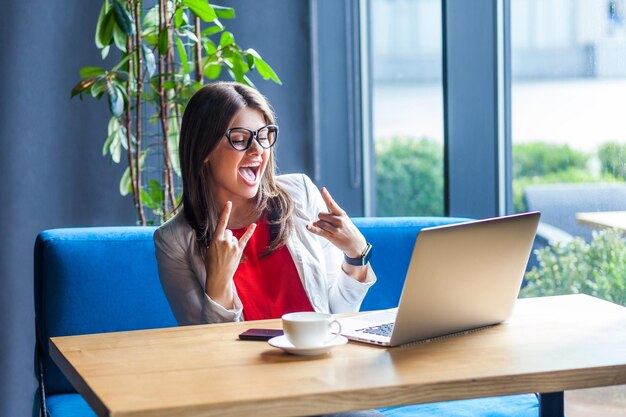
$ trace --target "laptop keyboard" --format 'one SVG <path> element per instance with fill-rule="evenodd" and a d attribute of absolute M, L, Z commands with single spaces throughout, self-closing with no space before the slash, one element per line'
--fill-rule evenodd
<path fill-rule="evenodd" d="M 374 326 L 356 330 L 359 332 L 381 336 L 390 337 L 395 323 L 391 322 L 380 325 Z"/>

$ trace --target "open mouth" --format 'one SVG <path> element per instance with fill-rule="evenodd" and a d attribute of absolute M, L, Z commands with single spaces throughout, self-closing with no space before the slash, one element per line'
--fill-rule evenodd
<path fill-rule="evenodd" d="M 243 165 L 239 168 L 239 173 L 243 180 L 249 185 L 255 185 L 258 181 L 258 177 L 260 169 L 260 162 L 254 162 L 256 163 L 251 163 Z"/>

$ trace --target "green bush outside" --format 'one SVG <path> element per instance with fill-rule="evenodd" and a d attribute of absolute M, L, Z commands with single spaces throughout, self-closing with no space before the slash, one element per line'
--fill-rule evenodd
<path fill-rule="evenodd" d="M 375 157 L 377 212 L 377 216 L 438 216 L 443 215 L 443 187 L 444 183 L 443 162 L 443 148 L 441 144 L 425 138 L 418 140 L 407 137 L 394 137 L 389 139 L 377 140 L 375 146 Z"/>
<path fill-rule="evenodd" d="M 598 155 L 601 165 L 601 172 L 604 174 L 610 175 L 623 181 L 626 180 L 626 144 L 621 144 L 614 142 L 608 142 L 600 146 L 598 150 Z"/>
<path fill-rule="evenodd" d="M 557 244 L 540 249 L 535 252 L 539 265 L 525 274 L 527 284 L 521 291 L 520 295 L 524 297 L 545 296 L 578 293 L 586 294 L 607 300 L 621 305 L 626 306 L 626 232 L 616 229 L 605 229 L 593 233 L 592 241 L 588 244 L 581 238 L 575 238 L 567 244 Z"/>
<path fill-rule="evenodd" d="M 429 215 L 443 215 L 443 148 L 440 143 L 426 138 L 418 139 L 407 137 L 395 137 L 377 140 L 375 145 L 377 216 Z M 522 212 L 527 210 L 524 198 L 524 191 L 527 185 L 558 183 L 606 182 L 626 179 L 626 145 L 611 142 L 601 145 L 597 151 L 601 166 L 600 178 L 586 168 L 591 155 L 571 148 L 567 145 L 558 145 L 540 141 L 531 143 L 515 144 L 513 148 L 513 199 L 515 212 Z"/>
<path fill-rule="evenodd" d="M 599 177 L 587 169 L 587 164 L 591 156 L 583 152 L 571 149 L 568 145 L 559 145 L 542 142 L 534 142 L 513 145 L 513 200 L 515 212 L 528 211 L 524 198 L 525 189 L 528 185 L 558 183 L 607 182 L 615 181 L 616 179 L 611 170 L 605 167 L 608 163 L 600 157 L 602 175 Z"/>
<path fill-rule="evenodd" d="M 582 152 L 571 149 L 568 145 L 558 145 L 539 141 L 530 143 L 515 144 L 513 148 L 513 178 L 530 177 L 538 177 L 557 172 L 574 169 L 584 170 L 590 157 Z"/>

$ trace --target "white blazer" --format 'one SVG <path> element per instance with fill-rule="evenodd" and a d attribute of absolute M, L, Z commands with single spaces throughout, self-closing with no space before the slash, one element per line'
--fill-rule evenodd
<path fill-rule="evenodd" d="M 294 229 L 286 245 L 293 259 L 304 288 L 315 311 L 328 313 L 357 312 L 370 286 L 376 282 L 376 276 L 368 263 L 366 281 L 362 283 L 348 276 L 342 269 L 343 253 L 327 240 L 306 230 L 306 225 L 318 220 L 318 213 L 328 211 L 319 191 L 309 178 L 301 173 L 277 176 L 277 184 L 289 194 L 294 202 Z M 197 248 L 195 233 L 186 220 L 182 210 L 158 229 L 154 235 L 154 239 L 161 283 L 175 317 L 180 325 L 185 325 L 239 321 L 244 320 L 245 314 L 241 301 L 233 284 L 234 300 L 234 309 L 227 309 L 211 299 L 205 292 L 206 274 L 204 262 Z"/>

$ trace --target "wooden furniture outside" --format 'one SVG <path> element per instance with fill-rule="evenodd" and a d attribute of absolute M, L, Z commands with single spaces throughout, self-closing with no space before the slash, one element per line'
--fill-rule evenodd
<path fill-rule="evenodd" d="M 52 338 L 50 344 L 51 357 L 99 416 L 300 416 L 388 406 L 533 392 L 549 393 L 546 398 L 556 398 L 556 411 L 543 409 L 545 415 L 562 414 L 562 390 L 626 384 L 626 308 L 583 295 L 520 299 L 509 322 L 466 335 L 394 348 L 385 348 L 351 342 L 322 357 L 301 357 L 287 355 L 263 342 L 238 341 L 237 334 L 251 327 L 280 328 L 280 320 L 185 327 Z"/>
<path fill-rule="evenodd" d="M 582 212 L 576 214 L 576 219 L 579 223 L 594 227 L 602 227 L 617 228 L 626 230 L 626 211 L 600 211 L 596 212 Z"/>

